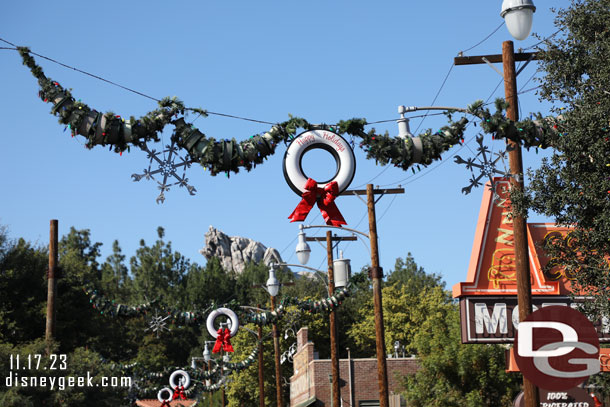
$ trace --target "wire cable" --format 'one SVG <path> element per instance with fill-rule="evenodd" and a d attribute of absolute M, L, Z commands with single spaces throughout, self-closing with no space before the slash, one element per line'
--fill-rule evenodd
<path fill-rule="evenodd" d="M 500 29 L 505 23 L 503 20 L 502 23 L 487 36 L 476 44 L 469 48 L 465 50 L 461 51 L 461 53 L 464 53 L 469 51 L 477 47 L 487 40 L 488 39 Z"/>
<path fill-rule="evenodd" d="M 429 105 L 433 106 L 441 92 L 449 77 L 456 63 L 452 63 L 444 79 L 435 96 L 433 100 Z M 419 123 L 415 131 L 416 134 L 428 115 L 429 114 L 427 112 Z"/>

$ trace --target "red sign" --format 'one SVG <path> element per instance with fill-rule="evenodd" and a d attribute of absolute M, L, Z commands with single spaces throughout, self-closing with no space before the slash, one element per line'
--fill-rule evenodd
<path fill-rule="evenodd" d="M 580 384 L 590 376 L 600 371 L 599 354 L 599 341 L 592 323 L 581 313 L 568 307 L 551 306 L 536 311 L 529 315 L 525 320 L 520 322 L 515 339 L 515 360 L 524 376 L 537 386 L 548 390 L 559 391 L 567 390 Z"/>

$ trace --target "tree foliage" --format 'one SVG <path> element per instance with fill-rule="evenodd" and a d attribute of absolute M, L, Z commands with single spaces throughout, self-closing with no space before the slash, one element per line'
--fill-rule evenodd
<path fill-rule="evenodd" d="M 610 55 L 610 0 L 576 0 L 566 9 L 557 11 L 555 25 L 562 30 L 557 36 L 545 42 L 546 46 L 542 54 L 541 69 L 545 74 L 541 81 L 541 97 L 553 103 L 557 114 L 562 115 L 552 157 L 544 160 L 541 167 L 533 173 L 530 188 L 530 205 L 535 211 L 554 218 L 558 224 L 573 225 L 575 229 L 568 238 L 547 239 L 546 248 L 554 259 L 575 277 L 577 284 L 590 295 L 596 298 L 596 302 L 590 302 L 588 312 L 610 314 L 609 268 L 610 242 L 610 66 L 607 62 Z"/>
<path fill-rule="evenodd" d="M 512 406 L 512 401 L 519 390 L 519 375 L 505 373 L 504 348 L 498 345 L 461 344 L 459 313 L 456 305 L 451 301 L 449 294 L 437 286 L 424 291 L 417 297 L 426 315 L 413 336 L 410 346 L 419 358 L 420 370 L 414 375 L 405 377 L 405 396 L 412 407 L 449 407 Z"/>

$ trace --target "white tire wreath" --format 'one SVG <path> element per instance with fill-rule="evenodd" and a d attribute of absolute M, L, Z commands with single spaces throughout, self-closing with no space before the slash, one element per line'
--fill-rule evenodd
<path fill-rule="evenodd" d="M 217 338 L 217 331 L 214 327 L 214 322 L 217 317 L 221 315 L 225 315 L 230 319 L 231 323 L 230 332 L 230 336 L 232 337 L 236 335 L 239 328 L 239 322 L 237 316 L 235 312 L 227 308 L 222 307 L 213 311 L 209 314 L 207 318 L 206 325 L 208 331 L 212 337 Z"/>
<path fill-rule="evenodd" d="M 323 188 L 332 181 L 337 181 L 339 192 L 346 190 L 352 181 L 355 173 L 356 165 L 355 157 L 352 149 L 348 142 L 339 135 L 330 131 L 324 130 L 311 130 L 300 134 L 294 139 L 288 147 L 284 156 L 283 165 L 283 170 L 286 181 L 292 190 L 300 196 L 305 192 L 305 184 L 309 177 L 305 175 L 302 166 L 302 159 L 305 153 L 312 149 L 318 148 L 326 150 L 334 157 L 336 164 L 336 171 L 333 177 L 325 181 L 318 181 L 318 187 Z"/>
<path fill-rule="evenodd" d="M 191 380 L 189 375 L 186 371 L 182 370 L 176 370 L 170 375 L 169 382 L 171 388 L 175 390 L 180 384 L 179 378 L 180 376 L 183 378 L 183 382 L 182 386 L 186 389 L 190 386 L 190 382 Z"/>
<path fill-rule="evenodd" d="M 164 401 L 168 401 L 168 402 L 172 401 L 173 397 L 173 391 L 169 388 L 167 387 L 160 389 L 157 395 L 159 402 L 163 403 Z M 167 398 L 163 398 L 162 394 L 165 392 L 169 393 Z"/>

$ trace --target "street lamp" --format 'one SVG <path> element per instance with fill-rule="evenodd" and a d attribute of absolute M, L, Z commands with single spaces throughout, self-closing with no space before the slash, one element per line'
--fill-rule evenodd
<path fill-rule="evenodd" d="M 272 333 L 274 345 L 274 352 L 276 380 L 276 394 L 278 405 L 279 407 L 283 407 L 282 387 L 281 376 L 280 356 L 279 335 L 275 319 L 272 324 Z M 266 289 L 270 295 L 271 307 L 271 312 L 275 311 L 275 299 L 279 292 L 280 284 L 275 275 L 275 263 L 270 263 L 269 276 L 266 285 Z"/>
<path fill-rule="evenodd" d="M 517 40 L 524 40 L 529 36 L 533 22 L 533 14 L 536 9 L 532 0 L 504 0 L 502 4 L 501 17 L 505 19 L 506 26 L 510 34 Z"/>
<path fill-rule="evenodd" d="M 296 248 L 296 252 L 299 263 L 303 265 L 307 264 L 310 256 L 311 250 L 309 246 L 306 241 L 306 237 L 303 231 L 303 225 L 299 225 L 300 231 L 298 237 L 298 242 Z"/>
<path fill-rule="evenodd" d="M 275 275 L 275 264 L 271 262 L 270 266 L 268 279 L 266 283 L 266 288 L 268 292 L 272 298 L 278 295 L 280 286 L 280 284 Z"/>

